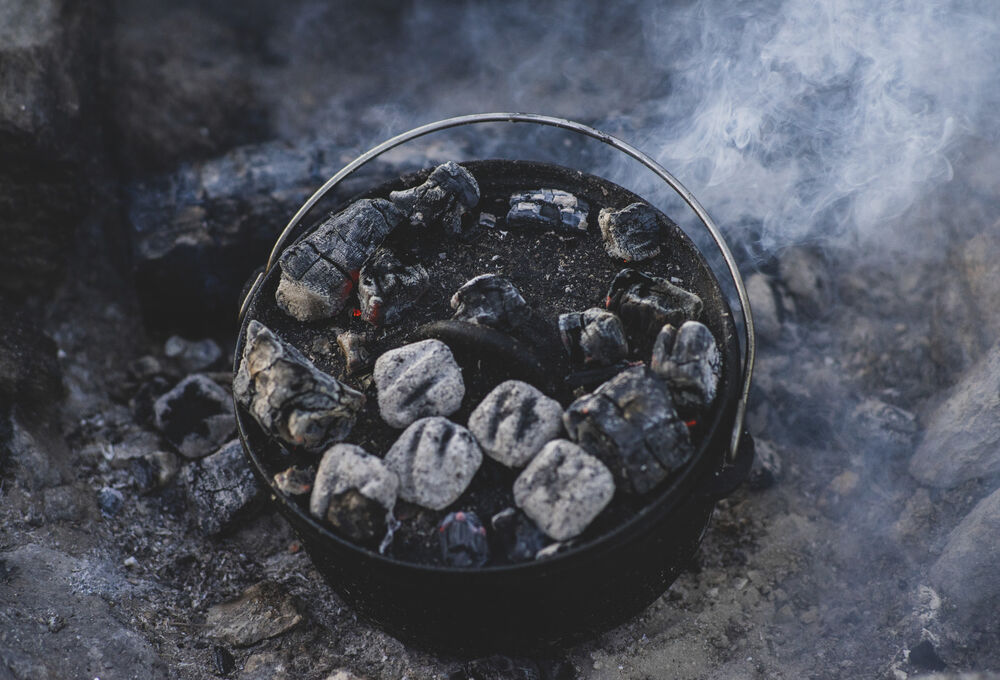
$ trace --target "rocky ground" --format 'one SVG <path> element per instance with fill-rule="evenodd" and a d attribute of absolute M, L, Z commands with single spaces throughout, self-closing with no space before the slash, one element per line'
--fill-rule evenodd
<path fill-rule="evenodd" d="M 879 243 L 798 244 L 743 260 L 762 342 L 749 417 L 759 457 L 751 483 L 719 505 L 700 552 L 670 590 L 637 618 L 591 641 L 541 657 L 467 659 L 410 648 L 356 617 L 319 576 L 286 523 L 267 507 L 231 440 L 234 431 L 211 394 L 229 396 L 237 295 L 287 216 L 361 145 L 405 128 L 399 109 L 417 108 L 422 121 L 470 107 L 458 94 L 471 87 L 483 97 L 472 108 L 507 108 L 511 102 L 593 121 L 608 113 L 592 95 L 619 82 L 640 55 L 586 59 L 556 79 L 519 71 L 518 97 L 490 82 L 493 43 L 462 42 L 478 56 L 463 67 L 426 48 L 453 92 L 424 107 L 409 35 L 451 15 L 439 6 L 373 9 L 334 17 L 308 2 L 279 13 L 259 2 L 240 12 L 223 3 L 88 3 L 0 0 L 0 229 L 5 237 L 0 270 L 0 678 L 304 678 L 308 679 L 469 678 L 990 678 L 1000 670 L 1000 386 L 1000 249 L 997 201 L 1000 159 L 989 144 L 973 138 L 954 153 L 952 182 L 928 189 Z M 400 153 L 344 190 L 346 194 L 386 175 L 456 153 L 443 142 L 409 156 Z M 616 105 L 637 112 L 655 85 L 622 85 Z M 585 37 L 598 40 L 629 28 L 600 15 Z M 193 374 L 203 397 L 171 399 L 170 392 Z M 378 44 L 401 45 L 389 58 Z M 753 250 L 734 233 L 741 254 Z"/>

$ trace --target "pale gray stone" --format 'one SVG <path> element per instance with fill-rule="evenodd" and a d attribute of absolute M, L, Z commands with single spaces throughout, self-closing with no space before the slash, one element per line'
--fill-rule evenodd
<path fill-rule="evenodd" d="M 482 451 L 470 431 L 442 417 L 431 417 L 416 421 L 403 432 L 387 453 L 384 464 L 399 477 L 399 498 L 435 510 L 441 510 L 457 500 L 468 486 L 482 462 Z"/>
<path fill-rule="evenodd" d="M 653 371 L 666 380 L 677 405 L 698 408 L 707 408 L 715 398 L 721 374 L 721 356 L 716 342 L 710 330 L 698 321 L 687 321 L 678 330 L 668 324 L 662 328 L 654 344 L 650 366 Z"/>
<path fill-rule="evenodd" d="M 473 411 L 469 419 L 469 429 L 476 438 L 484 452 L 490 457 L 507 466 L 515 468 L 524 466 L 538 453 L 545 444 L 559 435 L 562 430 L 562 407 L 557 401 L 548 397 L 532 385 L 519 381 L 512 380 L 502 383 L 492 390 Z"/>
<path fill-rule="evenodd" d="M 660 223 L 656 210 L 647 203 L 635 202 L 620 210 L 605 208 L 600 211 L 598 221 L 602 234 L 606 251 L 610 256 L 628 261 L 641 261 L 657 256 L 660 252 Z"/>
<path fill-rule="evenodd" d="M 375 363 L 374 378 L 377 390 L 379 407 L 383 419 L 392 427 L 403 428 L 420 418 L 432 416 L 448 416 L 459 408 L 465 393 L 465 388 L 460 369 L 447 345 L 438 340 L 430 339 L 400 347 L 385 353 Z"/>
<path fill-rule="evenodd" d="M 578 536 L 611 501 L 615 490 L 612 474 L 600 460 L 584 451 L 581 447 L 567 440 L 557 439 L 548 443 L 517 479 L 514 486 L 514 502 L 551 538 L 562 541 Z"/>
<path fill-rule="evenodd" d="M 271 582 L 261 582 L 245 590 L 240 597 L 232 601 L 215 605 L 210 608 L 206 617 L 207 635 L 213 638 L 220 639 L 236 647 L 247 647 L 263 640 L 285 633 L 304 619 L 292 599 L 281 586 Z"/>

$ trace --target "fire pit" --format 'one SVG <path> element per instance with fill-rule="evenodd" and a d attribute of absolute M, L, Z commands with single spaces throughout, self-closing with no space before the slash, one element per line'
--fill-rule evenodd
<path fill-rule="evenodd" d="M 731 256 L 701 207 L 660 167 L 628 145 L 579 124 L 539 116 L 490 114 L 453 119 L 418 129 L 378 146 L 338 173 L 293 217 L 244 303 L 236 356 L 234 389 L 240 436 L 256 475 L 273 490 L 273 502 L 299 533 L 316 567 L 355 608 L 402 638 L 453 651 L 477 652 L 543 646 L 591 636 L 633 615 L 662 593 L 696 551 L 716 500 L 731 492 L 749 472 L 753 444 L 741 430 L 753 359 L 753 332 L 745 292 Z M 636 195 L 604 179 L 552 164 L 494 160 L 448 163 L 373 187 L 307 230 L 302 219 L 333 186 L 373 157 L 421 135 L 458 125 L 505 120 L 563 127 L 600 140 L 645 163 L 681 194 L 716 238 L 740 296 L 747 333 L 743 364 L 736 326 L 721 287 L 698 249 L 674 223 Z"/>

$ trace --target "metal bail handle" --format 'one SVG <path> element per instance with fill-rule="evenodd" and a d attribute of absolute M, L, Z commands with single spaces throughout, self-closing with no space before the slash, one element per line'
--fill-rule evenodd
<path fill-rule="evenodd" d="M 649 156 L 622 140 L 583 124 L 565 119 L 537 114 L 519 113 L 484 113 L 453 117 L 417 127 L 383 142 L 358 157 L 325 182 L 299 209 L 278 237 L 269 257 L 264 272 L 258 276 L 241 306 L 239 319 L 245 315 L 247 307 L 266 275 L 274 265 L 292 231 L 322 198 L 354 172 L 391 149 L 429 134 L 461 126 L 495 122 L 528 123 L 565 129 L 599 141 L 636 160 L 660 178 L 692 209 L 712 238 L 724 259 L 730 276 L 737 290 L 744 322 L 745 340 L 743 363 L 743 384 L 730 444 L 729 461 L 735 460 L 739 448 L 756 354 L 755 332 L 749 298 L 741 275 L 731 252 L 723 236 L 705 210 L 690 192 L 669 172 Z"/>

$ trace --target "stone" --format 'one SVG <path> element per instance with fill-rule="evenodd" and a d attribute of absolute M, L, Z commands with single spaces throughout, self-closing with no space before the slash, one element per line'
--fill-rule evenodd
<path fill-rule="evenodd" d="M 755 437 L 755 454 L 748 480 L 749 489 L 760 491 L 773 487 L 781 478 L 782 474 L 782 466 L 781 459 L 774 445 L 767 440 Z"/>
<path fill-rule="evenodd" d="M 668 324 L 661 329 L 654 344 L 650 366 L 655 373 L 666 380 L 677 406 L 700 409 L 706 409 L 714 401 L 721 376 L 721 356 L 714 337 L 708 327 L 696 321 L 686 321 L 678 330 Z"/>
<path fill-rule="evenodd" d="M 309 492 L 312 488 L 316 474 L 316 470 L 311 466 L 305 468 L 301 468 L 296 466 L 292 466 L 274 475 L 274 481 L 279 490 L 290 495 L 302 495 Z"/>
<path fill-rule="evenodd" d="M 646 367 L 640 366 L 628 369 L 572 403 L 563 415 L 564 425 L 571 438 L 606 464 L 624 491 L 639 493 L 648 492 L 675 470 L 687 462 L 694 451 L 686 425 L 679 417 L 665 383 Z"/>
<path fill-rule="evenodd" d="M 174 478 L 180 469 L 178 457 L 170 451 L 156 451 L 128 459 L 128 466 L 133 479 L 140 492 L 147 492 L 167 486 Z"/>
<path fill-rule="evenodd" d="M 404 428 L 420 418 L 450 415 L 460 407 L 465 391 L 461 370 L 447 345 L 437 340 L 423 340 L 384 353 L 375 363 L 374 378 L 381 417 L 392 427 Z"/>
<path fill-rule="evenodd" d="M 972 479 L 997 476 L 1000 472 L 1000 344 L 995 344 L 981 360 L 971 367 L 929 416 L 924 436 L 909 463 L 909 473 L 924 485 L 942 488 L 952 488 Z"/>
<path fill-rule="evenodd" d="M 173 335 L 164 344 L 164 356 L 177 366 L 182 374 L 188 374 L 203 371 L 212 367 L 222 358 L 222 350 L 216 342 L 210 338 L 194 341 L 188 340 L 180 336 Z"/>
<path fill-rule="evenodd" d="M 560 439 L 549 442 L 519 476 L 514 485 L 514 502 L 549 536 L 558 542 L 579 536 L 593 520 L 610 502 L 614 494 L 615 486 L 612 474 L 602 462 L 572 442 Z"/>
<path fill-rule="evenodd" d="M 456 291 L 450 301 L 451 308 L 455 310 L 454 319 L 501 329 L 511 329 L 523 323 L 531 311 L 527 303 L 517 288 L 505 277 L 492 274 L 484 274 L 475 277 L 464 284 Z"/>
<path fill-rule="evenodd" d="M 958 624 L 963 628 L 984 632 L 1000 633 L 1000 581 L 997 577 L 997 565 L 1000 561 L 1000 543 L 995 539 L 1000 533 L 1000 488 L 978 503 L 949 535 L 943 551 L 929 572 L 930 583 L 952 608 Z"/>
<path fill-rule="evenodd" d="M 255 584 L 244 591 L 239 598 L 210 607 L 206 618 L 207 636 L 221 640 L 235 647 L 243 648 L 282 634 L 290 630 L 304 620 L 293 599 L 277 584 L 266 581 Z"/>
<path fill-rule="evenodd" d="M 605 208 L 600 211 L 598 221 L 604 241 L 605 249 L 609 256 L 629 262 L 647 260 L 660 254 L 660 223 L 657 211 L 647 203 L 635 202 L 620 210 Z"/>
<path fill-rule="evenodd" d="M 372 339 L 369 334 L 350 331 L 337 332 L 337 343 L 344 355 L 345 365 L 345 373 L 348 377 L 364 373 L 370 369 L 374 362 L 369 349 L 369 345 Z"/>
<path fill-rule="evenodd" d="M 468 212 L 478 204 L 480 196 L 479 186 L 472 174 L 459 164 L 450 161 L 436 167 L 421 185 L 402 191 L 392 191 L 389 199 L 407 215 L 412 226 L 425 227 L 440 224 L 447 233 L 457 235 L 462 232 L 462 216 Z"/>
<path fill-rule="evenodd" d="M 404 218 L 404 214 L 384 199 L 361 199 L 329 218 L 299 241 L 284 250 L 278 261 L 282 272 L 275 299 L 279 308 L 299 321 L 311 321 L 333 317 L 341 310 L 359 276 L 362 267 L 378 248 L 384 239 Z"/>
<path fill-rule="evenodd" d="M 124 504 L 124 496 L 119 490 L 108 487 L 103 487 L 98 494 L 98 504 L 103 516 L 107 518 L 114 517 L 122 508 Z"/>
<path fill-rule="evenodd" d="M 234 434 L 236 427 L 231 398 L 224 389 L 204 374 L 192 374 L 156 400 L 154 404 L 155 426 L 181 454 L 188 458 L 200 458 L 213 452 Z"/>
<path fill-rule="evenodd" d="M 516 228 L 551 229 L 572 233 L 586 232 L 588 227 L 587 219 L 589 211 L 588 203 L 568 192 L 562 190 L 542 188 L 535 190 L 516 193 L 511 196 L 509 202 L 510 207 L 506 219 L 508 226 Z"/>
<path fill-rule="evenodd" d="M 562 342 L 572 364 L 592 366 L 609 366 L 625 359 L 628 354 L 628 344 L 621 321 L 616 314 L 596 307 L 580 312 L 561 314 L 558 319 L 558 325 Z"/>
<path fill-rule="evenodd" d="M 233 384 L 234 396 L 238 404 L 248 410 L 265 432 L 292 446 L 316 453 L 347 437 L 364 402 L 364 395 L 316 368 L 298 349 L 287 343 L 255 319 L 249 323 L 242 359 Z"/>
<path fill-rule="evenodd" d="M 548 545 L 552 541 L 522 511 L 516 508 L 510 507 L 498 513 L 491 518 L 493 533 L 501 545 L 508 560 L 513 563 L 533 560 L 539 551 Z"/>
<path fill-rule="evenodd" d="M 831 277 L 826 261 L 820 254 L 809 248 L 796 246 L 785 249 L 778 257 L 778 277 L 794 301 L 796 310 L 809 318 L 821 318 L 828 313 L 833 297 L 833 289 Z"/>
<path fill-rule="evenodd" d="M 771 344 L 775 343 L 780 339 L 782 332 L 783 311 L 779 299 L 779 294 L 768 276 L 759 272 L 755 272 L 746 277 L 745 282 L 746 291 L 750 300 L 756 334 L 763 342 Z"/>
<path fill-rule="evenodd" d="M 182 475 L 189 507 L 196 523 L 204 534 L 212 536 L 223 532 L 251 510 L 253 502 L 257 499 L 260 488 L 243 454 L 242 445 L 238 439 L 233 439 L 215 453 L 187 466 Z"/>
<path fill-rule="evenodd" d="M 541 449 L 547 442 L 559 436 L 562 430 L 562 406 L 528 383 L 511 380 L 502 383 L 492 390 L 472 412 L 468 422 L 469 428 L 485 454 L 508 467 L 517 468 L 526 465 Z"/>
<path fill-rule="evenodd" d="M 394 508 L 399 487 L 397 475 L 380 459 L 368 453 L 361 447 L 350 444 L 336 444 L 325 452 L 319 466 L 310 498 L 310 512 L 314 516 L 333 525 L 339 532 L 360 543 L 370 543 L 384 536 L 386 526 L 386 517 Z"/>
<path fill-rule="evenodd" d="M 920 430 L 916 415 L 906 410 L 876 398 L 868 397 L 859 402 L 852 412 L 852 422 L 857 429 L 855 435 L 862 444 L 891 455 L 911 452 Z"/>
<path fill-rule="evenodd" d="M 486 530 L 478 516 L 473 511 L 459 511 L 450 513 L 441 521 L 436 530 L 440 546 L 442 559 L 447 566 L 462 568 L 472 568 L 484 566 L 490 560 L 490 553 Z"/>
<path fill-rule="evenodd" d="M 704 305 L 698 296 L 683 289 L 662 278 L 643 273 L 633 269 L 623 269 L 614 278 L 607 295 L 605 307 L 620 317 L 633 348 L 648 348 L 664 325 L 669 324 L 677 328 L 687 320 L 697 320 Z"/>
<path fill-rule="evenodd" d="M 383 247 L 378 249 L 372 257 L 361 268 L 358 283 L 358 294 L 362 319 L 375 326 L 396 324 L 403 312 L 413 306 L 427 290 L 429 286 L 429 276 L 427 270 L 419 264 L 404 265 L 391 250 Z"/>
<path fill-rule="evenodd" d="M 442 510 L 457 500 L 468 486 L 482 462 L 482 452 L 470 431 L 442 417 L 431 417 L 416 421 L 405 430 L 391 447 L 384 460 L 387 467 L 396 473 L 399 479 L 399 497 L 406 501 L 434 510 Z"/>

